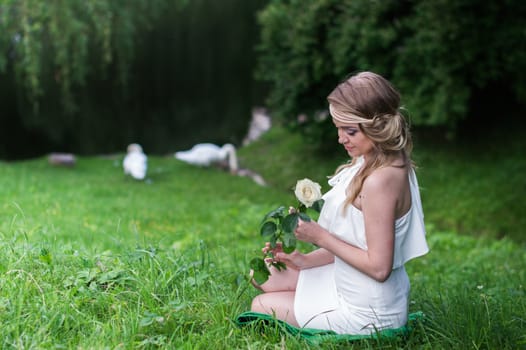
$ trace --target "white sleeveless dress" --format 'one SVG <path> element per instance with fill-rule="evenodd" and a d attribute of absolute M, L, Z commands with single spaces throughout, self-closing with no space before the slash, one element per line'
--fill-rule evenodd
<path fill-rule="evenodd" d="M 335 263 L 324 266 L 301 270 L 297 286 L 294 305 L 295 317 L 301 327 L 332 330 L 340 334 L 369 334 L 381 329 L 402 327 L 407 321 L 410 284 L 403 264 L 413 258 L 426 254 L 429 250 L 426 242 L 422 208 L 418 185 L 414 171 L 410 169 L 409 176 L 412 204 L 410 210 L 395 222 L 395 243 L 392 275 L 385 281 L 381 283 L 364 274 L 335 256 Z M 345 192 L 348 184 L 364 162 L 362 158 L 354 166 L 345 169 L 329 180 L 332 189 L 323 196 L 325 202 L 318 221 L 320 225 L 341 239 L 363 250 L 367 250 L 363 213 L 350 204 L 343 216 L 342 208 L 346 196 Z"/>

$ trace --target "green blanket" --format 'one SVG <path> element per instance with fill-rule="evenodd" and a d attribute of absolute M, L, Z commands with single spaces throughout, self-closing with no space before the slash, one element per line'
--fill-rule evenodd
<path fill-rule="evenodd" d="M 356 335 L 338 334 L 333 331 L 307 328 L 301 328 L 295 327 L 281 320 L 277 319 L 271 315 L 248 311 L 242 313 L 235 318 L 234 322 L 240 327 L 251 325 L 255 327 L 276 327 L 286 334 L 302 338 L 313 345 L 328 341 L 334 342 L 345 341 L 352 341 L 364 339 L 370 339 L 391 338 L 408 335 L 414 325 L 415 321 L 419 320 L 423 318 L 423 313 L 419 311 L 409 314 L 409 319 L 407 324 L 402 327 L 394 329 L 387 329 L 366 335 Z"/>

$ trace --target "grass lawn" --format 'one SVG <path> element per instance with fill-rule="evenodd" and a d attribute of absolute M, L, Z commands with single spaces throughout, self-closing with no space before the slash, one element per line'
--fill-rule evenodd
<path fill-rule="evenodd" d="M 343 157 L 331 159 L 320 164 L 309 157 L 297 155 L 302 141 L 277 129 L 259 143 L 240 150 L 241 164 L 259 172 L 271 183 L 269 187 L 260 187 L 246 177 L 234 177 L 215 169 L 195 168 L 170 158 L 150 157 L 148 181 L 136 182 L 123 176 L 120 164 L 122 158 L 84 157 L 73 169 L 50 167 L 44 158 L 21 162 L 0 163 L 0 206 L 0 334 L 1 348 L 90 349 L 209 349 L 304 349 L 310 347 L 302 340 L 271 330 L 263 334 L 252 328 L 239 329 L 232 321 L 237 314 L 248 309 L 255 290 L 247 284 L 248 261 L 257 255 L 263 242 L 258 233 L 261 216 L 279 205 L 292 203 L 294 198 L 290 189 L 298 178 L 308 177 L 318 181 L 328 190 L 324 178 Z M 482 180 L 475 169 L 464 173 L 460 159 L 446 166 L 443 162 L 449 155 L 438 155 L 433 163 L 427 160 L 433 154 L 422 151 L 417 156 L 426 214 L 431 253 L 406 265 L 413 287 L 410 311 L 423 311 L 426 317 L 406 339 L 321 344 L 322 349 L 403 348 L 443 349 L 457 348 L 512 349 L 526 346 L 525 314 L 526 254 L 523 241 L 506 234 L 524 219 L 509 213 L 510 224 L 493 225 L 487 232 L 463 232 L 462 228 L 486 227 L 485 214 L 478 212 L 473 219 L 458 221 L 465 213 L 469 213 L 469 203 L 454 209 L 442 205 L 473 195 L 472 203 L 485 203 L 478 188 L 471 188 L 469 178 Z M 452 173 L 462 184 L 458 194 L 441 194 L 454 188 L 446 179 Z M 450 210 L 456 215 L 455 222 L 441 221 Z M 492 209 L 498 216 L 502 211 L 497 202 Z M 483 161 L 475 159 L 472 166 L 484 167 Z M 510 194 L 505 201 L 516 201 L 515 194 Z M 490 187 L 487 179 L 477 186 Z M 508 166 L 515 164 L 509 160 L 501 160 Z M 508 182 L 518 180 L 507 175 Z"/>

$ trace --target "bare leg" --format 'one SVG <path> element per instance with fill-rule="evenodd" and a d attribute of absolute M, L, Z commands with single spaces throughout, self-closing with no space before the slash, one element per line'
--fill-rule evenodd
<path fill-rule="evenodd" d="M 281 271 L 271 266 L 269 270 L 271 274 L 266 282 L 261 285 L 257 284 L 253 279 L 252 284 L 257 288 L 265 292 L 290 291 L 295 291 L 299 275 L 299 271 L 291 268 L 286 269 Z"/>
<path fill-rule="evenodd" d="M 253 311 L 271 315 L 292 325 L 298 326 L 294 313 L 294 304 L 295 292 L 299 274 L 299 271 L 291 268 L 286 269 L 281 271 L 271 266 L 269 270 L 271 274 L 266 282 L 261 285 L 259 285 L 253 281 L 254 286 L 264 292 L 253 299 L 251 309 Z"/>
<path fill-rule="evenodd" d="M 294 311 L 294 304 L 295 292 L 291 291 L 281 291 L 279 292 L 272 292 L 260 294 L 253 299 L 251 310 L 255 312 L 269 314 L 294 326 L 299 327 L 298 323 L 295 318 Z"/>

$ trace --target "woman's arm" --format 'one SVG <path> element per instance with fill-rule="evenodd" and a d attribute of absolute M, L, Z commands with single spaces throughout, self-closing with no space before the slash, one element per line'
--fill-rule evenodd
<path fill-rule="evenodd" d="M 343 241 L 330 233 L 315 222 L 300 221 L 296 233 L 298 239 L 316 244 L 377 281 L 382 282 L 388 278 L 392 270 L 394 251 L 394 227 L 397 202 L 401 188 L 397 176 L 393 177 L 390 171 L 377 171 L 368 177 L 362 189 L 361 204 L 365 225 L 366 239 L 368 250 L 363 250 Z"/>
<path fill-rule="evenodd" d="M 305 255 L 305 262 L 301 268 L 303 269 L 315 267 L 329 264 L 334 262 L 334 255 L 330 252 L 323 248 L 319 248 Z"/>
<path fill-rule="evenodd" d="M 281 262 L 285 263 L 288 266 L 298 270 L 305 269 L 328 264 L 334 262 L 334 255 L 325 249 L 321 248 L 315 250 L 309 253 L 305 254 L 295 251 L 289 254 L 283 252 L 279 246 L 278 250 L 274 250 L 274 261 Z"/>

